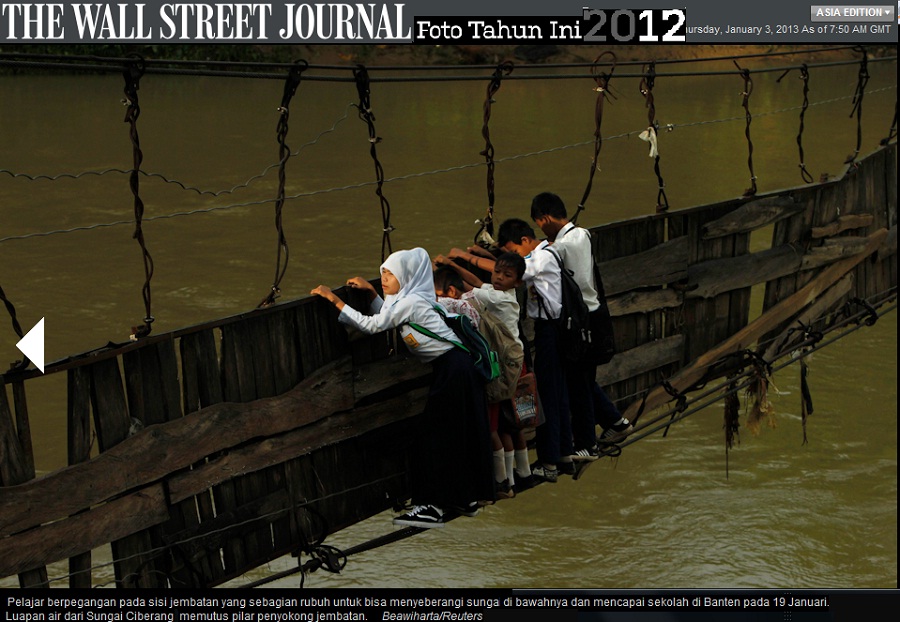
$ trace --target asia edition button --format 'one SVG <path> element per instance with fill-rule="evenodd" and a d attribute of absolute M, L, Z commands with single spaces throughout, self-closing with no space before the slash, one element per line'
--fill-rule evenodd
<path fill-rule="evenodd" d="M 896 17 L 895 8 L 891 6 L 877 5 L 838 5 L 820 6 L 812 5 L 811 10 L 811 22 L 892 22 Z"/>

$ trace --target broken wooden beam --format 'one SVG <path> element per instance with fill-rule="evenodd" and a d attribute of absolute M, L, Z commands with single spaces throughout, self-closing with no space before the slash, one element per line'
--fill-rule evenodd
<path fill-rule="evenodd" d="M 802 203 L 797 203 L 791 195 L 779 195 L 781 196 L 768 197 L 749 202 L 720 218 L 705 224 L 701 230 L 703 239 L 706 240 L 741 233 L 750 232 L 806 210 L 806 205 Z"/>

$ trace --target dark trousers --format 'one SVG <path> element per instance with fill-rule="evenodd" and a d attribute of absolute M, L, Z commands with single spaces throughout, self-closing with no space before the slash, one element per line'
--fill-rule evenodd
<path fill-rule="evenodd" d="M 563 455 L 573 454 L 572 431 L 566 376 L 559 347 L 558 330 L 555 322 L 547 320 L 535 320 L 534 347 L 535 351 L 534 370 L 538 391 L 546 422 L 536 429 L 536 447 L 539 460 L 547 464 L 557 464 Z"/>
<path fill-rule="evenodd" d="M 603 429 L 608 429 L 623 416 L 596 381 L 596 366 L 581 364 L 568 365 L 566 374 L 572 420 L 572 428 L 575 449 L 591 448 L 596 442 L 596 425 L 600 425 Z"/>
<path fill-rule="evenodd" d="M 591 448 L 596 442 L 596 424 L 607 430 L 621 418 L 621 414 L 596 381 L 598 364 L 582 362 L 567 364 L 566 373 L 572 419 L 572 424 L 575 449 Z M 600 324 L 599 313 L 596 311 L 591 314 L 591 325 L 595 336 L 600 334 Z"/>
<path fill-rule="evenodd" d="M 572 430 L 575 449 L 583 449 L 593 447 L 596 443 L 595 409 L 594 388 L 600 390 L 595 380 L 596 366 L 578 362 L 567 362 L 566 367 L 566 376 L 572 422 Z"/>

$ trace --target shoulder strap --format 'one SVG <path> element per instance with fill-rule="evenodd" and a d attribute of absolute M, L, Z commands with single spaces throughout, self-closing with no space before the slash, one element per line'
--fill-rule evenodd
<path fill-rule="evenodd" d="M 459 342 L 445 338 L 414 322 L 408 322 L 408 325 L 414 330 L 433 339 L 447 343 L 449 343 L 469 353 L 471 353 L 469 349 L 463 344 Z M 442 318 L 446 322 L 447 317 L 442 307 L 436 304 L 432 306 L 435 310 Z"/>

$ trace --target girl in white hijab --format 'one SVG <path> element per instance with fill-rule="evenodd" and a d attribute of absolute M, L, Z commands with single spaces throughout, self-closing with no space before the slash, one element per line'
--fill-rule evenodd
<path fill-rule="evenodd" d="M 468 354 L 450 343 L 429 337 L 410 328 L 409 323 L 413 322 L 448 340 L 456 340 L 455 335 L 437 312 L 431 260 L 423 248 L 393 252 L 381 266 L 382 299 L 372 285 L 360 276 L 347 280 L 348 287 L 368 291 L 372 315 L 365 315 L 346 304 L 327 287 L 321 284 L 310 292 L 328 300 L 340 310 L 339 320 L 369 334 L 396 328 L 410 351 L 424 362 L 433 362 L 433 378 L 424 414 L 420 418 L 421 429 L 414 436 L 410 476 L 412 508 L 394 519 L 393 524 L 420 527 L 443 527 L 445 520 L 456 514 L 475 515 L 479 501 L 493 501 L 492 458 L 484 386 Z"/>

